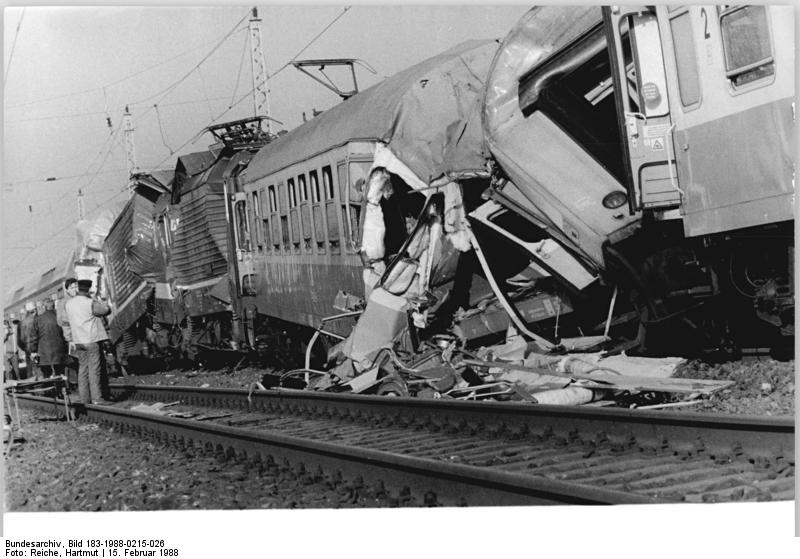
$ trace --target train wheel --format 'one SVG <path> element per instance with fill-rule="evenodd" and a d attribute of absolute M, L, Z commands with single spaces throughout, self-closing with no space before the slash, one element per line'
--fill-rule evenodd
<path fill-rule="evenodd" d="M 404 383 L 392 380 L 384 383 L 378 388 L 377 393 L 379 395 L 393 397 L 409 397 L 408 387 Z"/>

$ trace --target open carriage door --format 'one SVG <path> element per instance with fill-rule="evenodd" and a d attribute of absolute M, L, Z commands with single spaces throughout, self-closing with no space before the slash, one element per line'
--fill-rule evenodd
<path fill-rule="evenodd" d="M 233 212 L 234 236 L 236 260 L 235 265 L 237 273 L 238 286 L 240 290 L 239 295 L 252 295 L 253 286 L 253 278 L 254 268 L 250 227 L 248 216 L 247 200 L 245 192 L 238 192 L 233 195 Z"/>
<path fill-rule="evenodd" d="M 664 210 L 678 206 L 681 200 L 681 193 L 676 172 L 674 145 L 672 134 L 673 125 L 670 114 L 661 39 L 656 14 L 643 7 L 602 7 L 613 78 L 618 118 L 628 157 L 625 162 L 629 203 L 632 212 L 645 209 Z"/>

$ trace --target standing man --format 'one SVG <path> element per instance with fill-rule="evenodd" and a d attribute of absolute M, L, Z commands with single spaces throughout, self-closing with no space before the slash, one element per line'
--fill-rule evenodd
<path fill-rule="evenodd" d="M 4 362 L 6 377 L 6 381 L 11 379 L 20 380 L 19 371 L 17 338 L 18 322 L 14 313 L 10 313 L 8 320 L 4 320 L 4 346 L 5 358 Z"/>
<path fill-rule="evenodd" d="M 36 305 L 32 300 L 26 303 L 24 308 L 26 313 L 20 323 L 18 342 L 18 346 L 25 353 L 26 373 L 25 378 L 30 379 L 38 379 L 39 373 L 38 369 L 32 358 L 31 354 L 30 345 L 33 339 L 36 314 Z"/>
<path fill-rule="evenodd" d="M 63 373 L 67 356 L 66 351 L 66 345 L 61 328 L 58 324 L 54 309 L 55 305 L 53 299 L 48 299 L 43 302 L 43 313 L 36 317 L 34 328 L 34 335 L 30 347 L 34 359 L 38 354 L 38 364 L 45 379 Z"/>
<path fill-rule="evenodd" d="M 110 314 L 110 307 L 102 301 L 92 299 L 88 293 L 92 285 L 92 280 L 78 280 L 78 294 L 66 302 L 65 307 L 71 331 L 72 340 L 76 348 L 79 362 L 78 387 L 80 397 L 84 405 L 88 403 L 106 405 L 111 403 L 102 396 L 102 376 L 105 370 L 104 357 L 101 347 L 101 342 L 108 339 L 106 331 L 101 317 Z"/>
<path fill-rule="evenodd" d="M 65 307 L 66 302 L 76 296 L 78 292 L 77 278 L 72 277 L 66 279 L 64 285 L 65 296 L 56 302 L 56 318 L 59 325 L 61 326 L 64 339 L 68 346 L 66 365 L 67 384 L 71 387 L 77 386 L 77 379 L 78 375 L 76 366 L 77 356 L 72 338 L 69 322 L 66 312 Z"/>

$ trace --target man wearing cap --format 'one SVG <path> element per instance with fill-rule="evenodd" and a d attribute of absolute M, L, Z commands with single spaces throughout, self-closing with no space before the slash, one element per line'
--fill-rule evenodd
<path fill-rule="evenodd" d="M 10 313 L 8 319 L 4 321 L 4 348 L 5 354 L 4 367 L 7 381 L 11 378 L 15 380 L 20 380 L 19 369 L 17 339 L 18 322 L 15 313 Z"/>
<path fill-rule="evenodd" d="M 39 375 L 38 369 L 32 358 L 30 347 L 34 334 L 34 327 L 36 315 L 36 304 L 32 301 L 25 303 L 25 314 L 20 323 L 18 338 L 18 346 L 25 354 L 26 371 L 25 378 L 30 379 L 38 379 Z"/>
<path fill-rule="evenodd" d="M 88 293 L 92 285 L 92 280 L 78 280 L 78 294 L 66 302 L 65 307 L 70 327 L 72 339 L 77 351 L 79 363 L 78 384 L 79 395 L 83 403 L 102 404 L 111 404 L 102 396 L 102 375 L 104 371 L 104 357 L 101 346 L 101 342 L 108 339 L 106 331 L 101 317 L 110 314 L 110 307 L 104 302 L 92 299 Z"/>
<path fill-rule="evenodd" d="M 53 299 L 48 299 L 43 302 L 43 312 L 36 317 L 34 325 L 34 336 L 29 346 L 35 361 L 38 356 L 38 365 L 44 377 L 49 378 L 50 376 L 63 374 L 64 366 L 66 359 L 66 343 L 61 329 L 57 322 L 56 315 L 54 309 L 55 305 Z"/>

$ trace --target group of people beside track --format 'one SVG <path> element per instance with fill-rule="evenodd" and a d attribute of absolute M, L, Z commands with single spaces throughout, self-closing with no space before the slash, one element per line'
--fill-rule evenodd
<path fill-rule="evenodd" d="M 103 317 L 111 313 L 111 308 L 106 302 L 89 294 L 93 281 L 68 278 L 64 285 L 65 296 L 56 302 L 52 297 L 36 303 L 28 302 L 20 312 L 19 320 L 13 312 L 4 320 L 5 380 L 40 380 L 67 373 L 68 378 L 74 377 L 74 360 L 78 361 L 77 380 L 78 391 L 82 404 L 110 404 L 105 397 L 107 390 L 107 374 L 103 344 L 108 338 Z M 19 362 L 19 350 L 25 354 L 24 375 Z"/>

